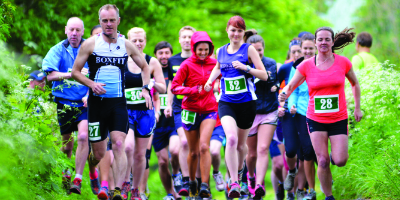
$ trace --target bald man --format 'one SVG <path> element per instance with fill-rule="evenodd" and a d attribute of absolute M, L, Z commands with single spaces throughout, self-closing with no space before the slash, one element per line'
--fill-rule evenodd
<path fill-rule="evenodd" d="M 86 99 L 88 88 L 71 78 L 71 73 L 74 62 L 83 41 L 82 37 L 84 33 L 84 24 L 82 20 L 76 17 L 73 17 L 69 19 L 65 28 L 66 39 L 60 42 L 51 48 L 44 59 L 42 65 L 43 71 L 47 73 L 47 77 L 48 81 L 52 81 L 52 93 L 54 97 L 54 101 L 57 105 L 57 115 L 63 142 L 63 146 L 61 150 L 66 154 L 68 158 L 71 158 L 74 142 L 73 132 L 77 131 L 77 136 L 78 146 L 76 151 L 75 164 L 76 174 L 74 180 L 70 186 L 71 175 L 68 169 L 63 172 L 63 178 L 66 189 L 68 193 L 72 192 L 77 194 L 81 194 L 81 189 L 82 175 L 89 151 L 88 134 L 88 120 L 86 104 Z M 90 168 L 90 175 L 92 190 L 93 194 L 97 194 L 100 188 L 97 172 L 94 168 Z M 81 72 L 84 76 L 88 74 L 88 67 L 86 63 Z"/>

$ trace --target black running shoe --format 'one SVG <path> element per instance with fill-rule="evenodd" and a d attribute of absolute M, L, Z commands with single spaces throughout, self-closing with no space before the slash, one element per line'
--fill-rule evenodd
<path fill-rule="evenodd" d="M 193 181 L 189 181 L 189 197 L 194 197 L 198 196 L 197 181 L 197 180 Z"/>
<path fill-rule="evenodd" d="M 200 197 L 203 198 L 208 198 L 212 195 L 211 194 L 209 187 L 207 183 L 201 183 L 199 194 Z"/>

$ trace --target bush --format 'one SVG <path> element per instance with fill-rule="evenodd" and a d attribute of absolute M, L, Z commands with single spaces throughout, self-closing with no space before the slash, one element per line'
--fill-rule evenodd
<path fill-rule="evenodd" d="M 400 89 L 400 72 L 395 70 L 395 66 L 386 61 L 385 63 L 361 70 L 357 75 L 361 88 L 361 106 L 364 116 L 361 122 L 355 122 L 353 114 L 354 108 L 353 100 L 349 100 L 349 117 L 351 124 L 349 139 L 349 153 L 350 157 L 347 166 L 343 168 L 334 168 L 332 173 L 334 174 L 334 190 L 335 194 L 338 199 L 353 199 L 357 198 L 380 199 L 400 199 L 400 153 L 400 123 L 399 119 L 400 113 Z M 353 99 L 351 90 L 347 90 L 346 95 L 348 99 Z"/>
<path fill-rule="evenodd" d="M 60 150 L 61 146 L 59 129 L 56 114 L 56 107 L 54 103 L 51 103 L 49 97 L 52 89 L 47 88 L 46 91 L 36 90 L 28 94 L 27 90 L 28 81 L 26 81 L 28 76 L 21 72 L 29 70 L 29 67 L 18 65 L 14 60 L 14 55 L 7 51 L 4 43 L 0 39 L 0 49 L 4 49 L 0 54 L 0 97 L 0 164 L 0 178 L 1 182 L 0 187 L 0 191 L 2 195 L 2 199 L 61 199 L 66 197 L 65 192 L 62 188 L 62 171 L 68 167 L 73 167 L 72 163 Z M 36 111 L 40 106 L 40 112 Z"/>

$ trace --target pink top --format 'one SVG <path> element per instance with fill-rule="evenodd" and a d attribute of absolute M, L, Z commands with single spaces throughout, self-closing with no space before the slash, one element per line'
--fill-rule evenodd
<path fill-rule="evenodd" d="M 344 87 L 345 87 L 345 76 L 351 68 L 352 65 L 348 58 L 335 54 L 334 53 L 335 60 L 332 66 L 326 70 L 320 70 L 315 65 L 315 56 L 302 62 L 297 68 L 300 73 L 305 76 L 309 91 L 309 96 L 310 96 L 307 113 L 307 118 L 308 118 L 321 123 L 332 123 L 343 120 L 348 118 Z"/>

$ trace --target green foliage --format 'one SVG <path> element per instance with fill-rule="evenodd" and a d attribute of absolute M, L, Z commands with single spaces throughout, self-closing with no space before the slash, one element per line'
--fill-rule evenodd
<path fill-rule="evenodd" d="M 346 167 L 340 168 L 334 168 L 333 173 L 335 182 L 333 187 L 337 199 L 353 199 L 357 198 L 376 199 L 400 199 L 400 165 L 399 167 L 400 159 L 399 153 L 400 149 L 400 126 L 399 122 L 400 110 L 399 92 L 400 84 L 400 72 L 393 70 L 394 66 L 387 62 L 376 66 L 361 70 L 357 75 L 360 82 L 362 94 L 361 99 L 361 106 L 364 116 L 361 122 L 355 122 L 353 114 L 354 108 L 353 100 L 349 100 L 349 118 L 352 123 L 349 140 L 349 153 L 350 157 Z M 352 99 L 351 91 L 347 89 L 347 95 L 348 99 Z"/>
<path fill-rule="evenodd" d="M 371 53 L 375 55 L 380 62 L 383 62 L 389 59 L 392 63 L 399 64 L 398 60 L 398 56 L 400 51 L 400 37 L 399 39 L 400 33 L 400 2 L 391 0 L 366 0 L 364 5 L 359 9 L 356 15 L 357 19 L 355 24 L 356 32 L 358 33 L 366 31 L 372 35 L 373 39 L 373 44 L 371 49 Z M 352 56 L 355 52 L 352 54 L 347 54 Z"/>
<path fill-rule="evenodd" d="M 23 52 L 27 54 L 37 54 L 44 56 L 53 45 L 66 38 L 64 28 L 69 17 L 75 16 L 79 17 L 84 21 L 86 29 L 84 37 L 88 38 L 92 27 L 98 24 L 98 8 L 107 3 L 114 3 L 120 8 L 121 23 L 119 27 L 120 32 L 126 35 L 129 29 L 133 27 L 143 27 L 147 33 L 147 47 L 144 52 L 153 56 L 154 45 L 163 40 L 170 42 L 174 48 L 175 54 L 181 50 L 178 41 L 178 32 L 184 25 L 190 25 L 199 30 L 208 32 L 217 48 L 229 42 L 225 29 L 228 19 L 235 15 L 241 15 L 245 20 L 248 28 L 254 28 L 264 37 L 266 45 L 265 55 L 273 58 L 282 63 L 286 56 L 289 41 L 301 31 L 308 31 L 312 32 L 318 27 L 329 24 L 318 17 L 311 1 L 304 2 L 295 0 L 269 1 L 194 1 L 182 0 L 176 1 L 144 0 L 124 1 L 120 0 L 108 1 L 103 0 L 71 1 L 41 1 L 19 0 L 17 6 L 14 26 L 9 44 L 19 52 Z"/>
<path fill-rule="evenodd" d="M 0 40 L 6 41 L 7 38 L 10 37 L 10 33 L 9 30 L 11 26 L 13 19 L 14 12 L 15 8 L 16 7 L 12 5 L 10 1 L 6 0 L 0 2 Z"/>
<path fill-rule="evenodd" d="M 59 129 L 56 114 L 57 113 L 55 104 L 49 102 L 49 98 L 51 91 L 48 87 L 46 91 L 27 89 L 28 81 L 26 81 L 28 76 L 24 73 L 29 67 L 19 65 L 14 61 L 15 56 L 6 50 L 4 42 L 0 41 L 0 58 L 0 100 L 0 164 L 0 180 L 2 180 L 2 184 L 0 184 L 0 191 L 3 199 L 61 199 L 65 196 L 64 191 L 61 187 L 61 174 L 62 170 L 68 167 L 72 167 L 73 163 L 60 151 L 61 146 Z"/>

